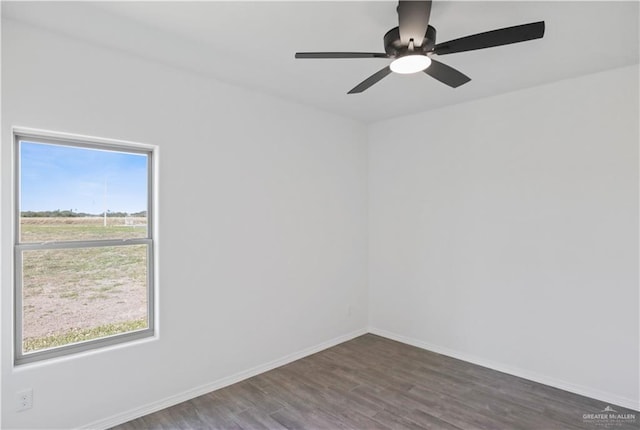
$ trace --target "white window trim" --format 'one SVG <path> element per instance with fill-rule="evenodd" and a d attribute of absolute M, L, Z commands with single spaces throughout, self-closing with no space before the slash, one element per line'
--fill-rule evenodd
<path fill-rule="evenodd" d="M 12 131 L 13 141 L 12 205 L 13 265 L 13 334 L 14 338 L 13 359 L 16 366 L 69 355 L 156 336 L 157 332 L 157 217 L 157 180 L 158 146 L 139 143 L 18 127 L 14 127 Z M 20 154 L 19 149 L 20 141 L 55 144 L 144 154 L 148 156 L 147 177 L 147 237 L 131 239 L 90 240 L 67 242 L 58 242 L 20 243 Z M 22 252 L 26 250 L 63 249 L 110 246 L 128 246 L 131 245 L 147 245 L 147 328 L 105 337 L 28 353 L 22 353 Z"/>

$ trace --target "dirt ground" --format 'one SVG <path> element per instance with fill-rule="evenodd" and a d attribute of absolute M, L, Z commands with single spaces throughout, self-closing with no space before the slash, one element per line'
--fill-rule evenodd
<path fill-rule="evenodd" d="M 145 318 L 147 314 L 146 288 L 132 283 L 98 296 L 88 288 L 74 297 L 68 297 L 60 293 L 59 289 L 52 281 L 43 284 L 41 293 L 24 299 L 23 336 L 25 340 L 59 334 L 78 329 L 84 329 L 93 328 L 112 323 L 126 322 Z"/>
<path fill-rule="evenodd" d="M 93 328 L 108 324 L 140 320 L 147 316 L 146 258 L 147 254 L 147 245 L 116 246 L 85 249 L 63 249 L 28 251 L 23 252 L 23 336 L 25 340 L 61 334 L 75 330 Z M 74 239 L 79 233 L 92 239 L 112 235 L 118 237 L 131 235 L 132 226 L 124 227 L 124 222 L 113 220 L 114 224 L 104 229 L 101 220 L 92 219 L 54 219 L 22 218 L 23 234 L 38 241 L 51 240 L 66 240 L 69 236 L 69 226 L 78 225 L 78 234 L 72 232 Z"/>

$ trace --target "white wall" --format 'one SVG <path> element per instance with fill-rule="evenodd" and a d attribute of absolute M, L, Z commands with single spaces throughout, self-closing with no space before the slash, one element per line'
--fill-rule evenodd
<path fill-rule="evenodd" d="M 190 391 L 309 348 L 364 331 L 367 319 L 366 298 L 367 219 L 366 214 L 366 127 L 355 122 L 110 51 L 98 48 L 6 20 L 2 27 L 2 186 L 1 191 L 2 239 L 2 428 L 69 428 L 101 422 L 135 408 Z M 158 340 L 13 370 L 11 359 L 11 126 L 21 126 L 155 144 L 160 147 L 160 237 L 159 278 L 160 336 Z M 12 400 L 18 390 L 30 387 L 34 390 L 34 409 L 16 414 Z"/>
<path fill-rule="evenodd" d="M 639 402 L 638 185 L 638 66 L 633 66 L 374 124 L 369 129 L 370 323 L 373 331 L 466 359 L 638 409 Z"/>

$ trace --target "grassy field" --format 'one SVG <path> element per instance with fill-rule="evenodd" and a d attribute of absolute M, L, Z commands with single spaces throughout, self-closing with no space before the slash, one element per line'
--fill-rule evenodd
<path fill-rule="evenodd" d="M 147 327 L 147 246 L 135 245 L 71 249 L 36 250 L 23 252 L 23 351 L 28 352 L 111 335 Z M 102 218 L 21 218 L 21 237 L 23 242 L 30 242 L 107 239 L 120 239 L 146 237 L 145 219 L 128 220 L 129 225 L 125 225 L 124 219 L 109 218 L 105 228 Z"/>
<path fill-rule="evenodd" d="M 23 347 L 24 352 L 36 351 L 42 349 L 46 349 L 58 346 L 62 346 L 89 340 L 146 328 L 148 323 L 145 319 L 141 319 L 119 323 L 108 324 L 88 329 L 75 329 L 69 330 L 61 334 L 42 337 L 29 338 L 24 340 Z"/>
<path fill-rule="evenodd" d="M 21 220 L 20 236 L 22 242 L 35 242 L 81 240 L 123 239 L 136 238 L 143 238 L 147 236 L 146 218 L 107 218 L 107 225 L 105 229 L 103 217 L 38 218 L 22 218 Z"/>

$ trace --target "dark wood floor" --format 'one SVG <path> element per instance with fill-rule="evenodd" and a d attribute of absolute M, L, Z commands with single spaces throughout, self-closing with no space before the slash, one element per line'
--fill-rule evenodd
<path fill-rule="evenodd" d="M 639 414 L 634 411 L 570 393 L 373 335 L 368 334 L 263 374 L 116 427 L 120 430 L 143 429 L 450 429 L 587 429 L 600 430 L 606 427 L 618 430 L 639 428 Z M 621 422 L 597 422 L 583 419 L 583 415 L 602 412 L 607 405 L 620 413 L 635 414 L 635 423 Z"/>

